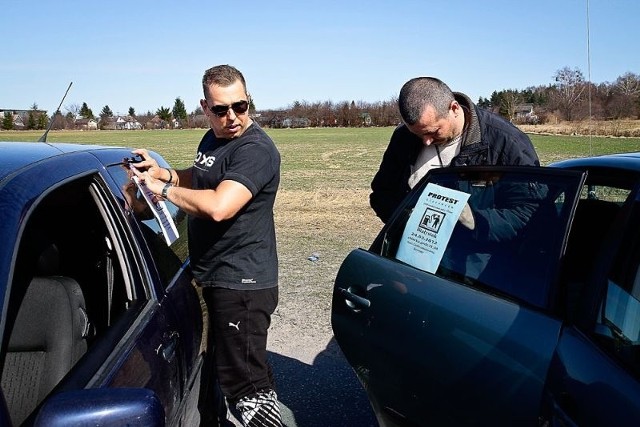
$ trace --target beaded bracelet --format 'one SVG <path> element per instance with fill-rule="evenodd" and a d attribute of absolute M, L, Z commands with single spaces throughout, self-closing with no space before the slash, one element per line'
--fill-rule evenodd
<path fill-rule="evenodd" d="M 173 174 L 170 168 L 165 168 L 169 173 L 170 178 L 168 182 L 171 183 L 173 183 Z"/>

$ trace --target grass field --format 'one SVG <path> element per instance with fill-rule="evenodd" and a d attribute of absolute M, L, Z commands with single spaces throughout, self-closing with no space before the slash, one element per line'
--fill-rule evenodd
<path fill-rule="evenodd" d="M 350 250 L 356 247 L 368 247 L 382 225 L 369 207 L 368 200 L 370 182 L 377 169 L 393 128 L 324 128 L 320 129 L 267 129 L 282 155 L 281 184 L 276 203 L 275 213 L 280 264 L 281 303 L 274 322 L 286 322 L 294 329 L 300 325 L 308 325 L 309 317 L 315 321 L 310 328 L 305 326 L 301 332 L 311 338 L 329 328 L 330 297 L 333 281 L 341 262 Z M 189 166 L 204 130 L 165 130 L 161 131 L 137 131 L 49 132 L 48 141 L 82 143 L 148 148 L 161 154 L 174 167 L 181 168 Z M 560 159 L 610 153 L 640 151 L 640 138 L 619 138 L 530 135 L 543 165 Z M 0 140 L 37 141 L 42 132 L 17 132 L 1 131 Z M 300 300 L 308 302 L 303 311 L 297 310 Z M 313 262 L 306 259 L 315 252 L 320 260 Z M 294 299 L 298 300 L 298 304 L 286 304 Z"/>

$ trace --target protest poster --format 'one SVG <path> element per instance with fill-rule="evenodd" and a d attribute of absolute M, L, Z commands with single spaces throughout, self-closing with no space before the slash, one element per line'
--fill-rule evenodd
<path fill-rule="evenodd" d="M 466 193 L 429 183 L 423 191 L 406 224 L 396 255 L 397 259 L 424 271 L 435 273 L 442 259 L 443 255 L 459 217 L 470 195 Z"/>

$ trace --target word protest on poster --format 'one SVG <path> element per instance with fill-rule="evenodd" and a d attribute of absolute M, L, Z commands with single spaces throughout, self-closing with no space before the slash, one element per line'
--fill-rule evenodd
<path fill-rule="evenodd" d="M 424 271 L 435 273 L 440 263 L 459 217 L 470 195 L 466 193 L 429 183 L 422 193 L 406 224 L 396 256 L 397 259 Z"/>

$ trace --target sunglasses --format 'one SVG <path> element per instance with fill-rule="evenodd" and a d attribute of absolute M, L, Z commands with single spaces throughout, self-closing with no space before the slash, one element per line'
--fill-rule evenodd
<path fill-rule="evenodd" d="M 244 100 L 240 101 L 230 104 L 232 105 L 215 105 L 210 107 L 210 111 L 214 114 L 219 117 L 223 117 L 227 115 L 229 109 L 232 109 L 234 113 L 239 115 L 245 113 L 248 109 L 249 105 L 248 101 Z"/>

